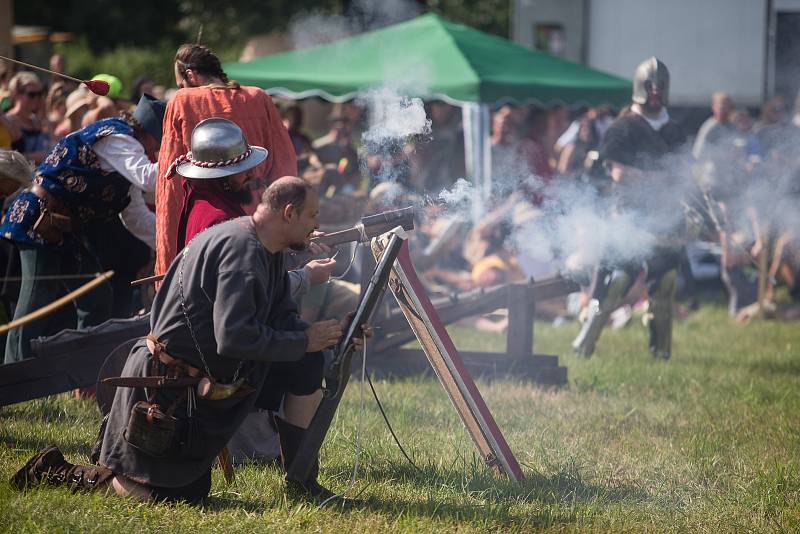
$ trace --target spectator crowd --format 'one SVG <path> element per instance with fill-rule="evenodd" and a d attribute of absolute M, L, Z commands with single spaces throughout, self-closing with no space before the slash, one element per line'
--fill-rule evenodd
<path fill-rule="evenodd" d="M 421 209 L 413 250 L 416 263 L 432 291 L 457 292 L 557 273 L 534 269 L 522 262 L 509 237 L 518 219 L 527 216 L 514 202 L 537 208 L 547 196 L 548 184 L 564 180 L 590 184 L 602 190 L 607 179 L 597 154 L 605 134 L 619 112 L 607 106 L 581 108 L 504 105 L 492 111 L 490 147 L 493 174 L 535 175 L 537 180 L 513 188 L 510 199 L 489 208 L 481 221 L 453 220 L 435 200 L 441 190 L 451 188 L 464 174 L 464 140 L 460 109 L 440 101 L 429 101 L 425 108 L 432 127 L 429 137 L 405 139 L 387 152 L 369 153 L 360 136 L 367 126 L 366 110 L 355 103 L 326 105 L 326 119 L 305 116 L 308 109 L 321 109 L 298 102 L 277 102 L 283 127 L 288 135 L 297 162 L 297 174 L 318 186 L 323 231 L 350 227 L 363 215 L 413 204 Z M 685 151 L 691 173 L 704 199 L 699 218 L 706 222 L 698 237 L 719 247 L 721 277 L 731 298 L 731 312 L 735 314 L 754 301 L 757 258 L 766 256 L 770 296 L 778 283 L 786 286 L 792 296 L 800 296 L 800 251 L 794 227 L 767 210 L 770 204 L 753 184 L 775 183 L 774 194 L 800 194 L 800 164 L 792 140 L 800 138 L 800 107 L 792 114 L 786 101 L 778 96 L 765 102 L 757 118 L 745 107 L 738 107 L 729 94 L 720 91 L 711 97 L 711 116 L 704 122 Z M 166 102 L 187 90 L 160 87 L 144 76 L 128 89 L 113 74 L 97 74 L 111 86 L 107 96 L 96 96 L 83 87 L 58 78 L 46 78 L 29 71 L 15 71 L 10 64 L 0 63 L 0 149 L 6 155 L 15 150 L 28 162 L 27 175 L 19 176 L 19 158 L 4 155 L 0 171 L 5 218 L 13 199 L 34 181 L 34 172 L 61 138 L 97 122 L 133 111 L 144 93 Z M 130 281 L 154 273 L 158 213 L 154 186 L 134 183 L 130 190 L 131 201 L 120 216 L 103 222 L 102 230 L 91 238 L 100 269 L 114 270 L 113 305 L 105 318 L 130 316 L 148 307 L 153 292 L 148 286 L 132 291 Z M 343 279 L 312 288 L 304 301 L 304 314 L 308 320 L 334 316 L 338 307 L 349 308 L 358 295 L 359 260 L 341 261 L 338 268 Z M 0 290 L 0 324 L 13 318 L 19 293 L 20 259 L 16 244 L 4 239 L 0 245 L 5 274 Z M 264 186 L 280 176 L 253 176 L 241 206 L 251 205 Z M 50 63 L 51 69 L 63 73 L 66 59 L 55 54 Z M 75 317 L 65 310 L 62 326 L 74 326 Z M 681 276 L 689 282 L 693 274 L 687 266 Z"/>

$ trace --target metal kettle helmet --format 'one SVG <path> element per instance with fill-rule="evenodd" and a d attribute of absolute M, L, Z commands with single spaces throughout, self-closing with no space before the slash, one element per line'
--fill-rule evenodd
<path fill-rule="evenodd" d="M 641 105 L 646 104 L 648 91 L 656 88 L 661 98 L 661 101 L 664 106 L 668 106 L 669 94 L 669 87 L 670 77 L 669 72 L 665 64 L 654 56 L 639 64 L 635 71 L 633 82 L 632 101 Z"/>

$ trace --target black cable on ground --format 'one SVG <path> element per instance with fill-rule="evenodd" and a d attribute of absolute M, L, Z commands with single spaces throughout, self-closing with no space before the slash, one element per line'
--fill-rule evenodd
<path fill-rule="evenodd" d="M 380 412 L 385 422 L 390 433 L 401 452 L 410 465 L 420 473 L 422 473 L 422 471 L 413 461 L 406 452 L 395 433 L 391 424 L 379 399 L 371 379 L 371 373 L 367 370 L 366 377 L 369 385 Z"/>

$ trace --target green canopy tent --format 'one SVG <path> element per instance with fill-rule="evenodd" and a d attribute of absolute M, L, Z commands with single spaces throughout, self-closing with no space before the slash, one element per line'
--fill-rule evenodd
<path fill-rule="evenodd" d="M 386 86 L 399 90 L 409 96 L 443 100 L 462 107 L 468 174 L 487 192 L 489 186 L 490 152 L 488 144 L 489 106 L 504 102 L 577 105 L 622 104 L 629 100 L 631 86 L 629 81 L 517 45 L 507 40 L 447 21 L 434 14 L 426 14 L 402 23 L 316 47 L 271 55 L 244 62 L 224 65 L 227 74 L 241 83 L 261 87 L 271 94 L 296 99 L 318 96 L 331 101 L 346 101 L 369 89 Z"/>

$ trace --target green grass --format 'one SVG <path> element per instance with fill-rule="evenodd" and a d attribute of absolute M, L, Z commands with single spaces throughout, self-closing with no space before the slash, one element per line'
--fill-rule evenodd
<path fill-rule="evenodd" d="M 369 397 L 362 432 L 363 453 L 356 488 L 363 502 L 347 510 L 332 506 L 318 511 L 313 505 L 287 499 L 282 490 L 282 474 L 275 468 L 251 466 L 237 470 L 236 484 L 227 488 L 215 469 L 211 499 L 201 508 L 177 505 L 148 505 L 96 495 L 71 495 L 64 489 L 40 488 L 21 495 L 0 481 L 0 530 L 12 532 L 226 532 L 527 531 L 545 529 L 553 531 L 798 531 L 800 524 L 800 339 L 796 322 L 756 322 L 744 328 L 730 323 L 722 307 L 709 305 L 676 326 L 672 361 L 654 361 L 646 354 L 646 331 L 637 323 L 619 332 L 606 331 L 593 358 L 587 360 L 571 355 L 568 346 L 578 327 L 574 324 L 559 328 L 537 323 L 535 333 L 536 352 L 558 354 L 569 369 L 569 385 L 560 389 L 542 388 L 513 379 L 479 380 L 479 387 L 522 466 L 528 481 L 520 487 L 490 474 L 476 457 L 472 444 L 438 382 L 428 378 L 376 382 L 376 386 L 403 444 L 422 470 L 419 474 L 405 462 L 390 437 Z M 53 441 L 61 445 L 69 459 L 81 460 L 89 450 L 99 418 L 92 404 L 60 396 L 0 409 L 0 476 L 6 480 L 34 451 Z M 354 461 L 360 383 L 354 380 L 348 390 L 322 454 L 322 482 L 337 490 L 347 486 Z M 461 349 L 501 351 L 504 337 L 454 326 L 451 331 Z"/>

